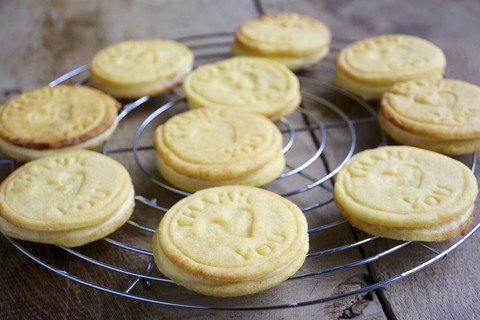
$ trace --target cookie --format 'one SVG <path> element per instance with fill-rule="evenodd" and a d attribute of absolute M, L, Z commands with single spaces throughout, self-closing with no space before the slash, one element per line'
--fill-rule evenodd
<path fill-rule="evenodd" d="M 301 100 L 299 80 L 291 71 L 280 63 L 268 59 L 245 57 L 238 57 L 200 66 L 186 77 L 183 87 L 190 109 L 205 108 L 222 108 L 235 109 L 262 114 L 273 120 L 277 120 L 289 114 L 298 108 Z"/>
<path fill-rule="evenodd" d="M 157 153 L 157 167 L 164 178 L 171 184 L 183 190 L 191 192 L 215 186 L 237 184 L 257 186 L 267 184 L 279 176 L 285 167 L 285 158 L 281 151 L 283 145 L 281 132 L 269 119 L 261 115 L 225 109 L 196 109 L 175 115 L 154 131 L 154 147 Z"/>
<path fill-rule="evenodd" d="M 417 37 L 406 35 L 383 35 L 358 41 L 342 49 L 337 57 L 335 75 L 335 84 L 348 91 L 365 99 L 380 99 L 383 93 L 387 91 L 397 82 L 425 78 L 442 78 L 446 64 L 446 59 L 442 50 L 431 42 Z"/>
<path fill-rule="evenodd" d="M 83 86 L 60 85 L 55 87 L 42 87 L 30 90 L 15 97 L 8 101 L 0 107 L 0 151 L 13 158 L 26 161 L 39 158 L 43 156 L 50 155 L 59 151 L 73 149 L 94 149 L 109 139 L 114 132 L 118 124 L 117 113 L 121 107 L 120 103 L 108 95 L 98 90 Z"/>
<path fill-rule="evenodd" d="M 328 26 L 318 20 L 311 17 L 290 12 L 286 12 L 270 15 L 266 15 L 245 22 L 238 27 L 235 33 L 235 37 L 232 47 L 232 54 L 235 56 L 250 56 L 268 58 L 281 63 L 293 70 L 297 70 L 317 63 L 321 60 L 328 54 L 331 38 L 331 33 Z"/>
<path fill-rule="evenodd" d="M 438 79 L 436 80 L 415 80 L 399 83 L 393 86 L 391 90 L 383 95 L 379 112 L 379 122 L 384 131 L 395 140 L 403 144 L 419 147 L 451 155 L 459 155 L 474 152 L 480 149 L 480 87 L 463 81 L 448 79 Z"/>
<path fill-rule="evenodd" d="M 123 166 L 114 160 L 97 152 L 84 150 L 71 150 L 62 152 L 26 163 L 8 176 L 0 185 L 0 231 L 5 235 L 24 240 L 70 247 L 79 246 L 102 238 L 120 228 L 132 214 L 134 206 L 134 189 L 129 174 Z"/>
<path fill-rule="evenodd" d="M 344 216 L 354 227 L 374 235 L 400 240 L 433 241 L 441 241 L 460 235 L 468 229 L 475 217 L 474 203 L 478 193 L 477 181 L 471 170 L 459 161 L 435 152 L 408 146 L 386 146 L 357 153 L 338 173 L 334 189 L 335 203 Z"/>
<path fill-rule="evenodd" d="M 276 286 L 291 276 L 302 266 L 309 248 L 306 217 L 297 206 L 288 200 L 267 190 L 245 186 L 226 186 L 202 190 L 178 202 L 164 216 L 153 237 L 152 245 L 155 261 L 160 271 L 175 283 L 193 291 L 206 295 L 225 297 L 252 294 Z"/>
<path fill-rule="evenodd" d="M 90 84 L 95 87 L 118 98 L 137 98 L 145 96 L 151 96 L 163 93 L 181 82 L 186 74 L 192 69 L 194 56 L 188 47 L 176 41 L 163 39 L 156 40 L 135 40 L 120 42 L 107 47 L 95 54 L 91 61 L 90 68 Z"/>

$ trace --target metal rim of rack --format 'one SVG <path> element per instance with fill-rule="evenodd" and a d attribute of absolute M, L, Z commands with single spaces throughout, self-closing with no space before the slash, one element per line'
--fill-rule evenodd
<path fill-rule="evenodd" d="M 372 291 L 404 278 L 423 269 L 446 256 L 460 245 L 480 228 L 480 222 L 472 227 L 470 231 L 444 250 L 438 250 L 424 243 L 411 241 L 403 242 L 386 250 L 362 259 L 333 267 L 293 276 L 288 281 L 326 274 L 369 264 L 410 245 L 415 244 L 435 255 L 412 268 L 391 277 L 354 290 L 315 299 L 304 301 L 273 305 L 228 307 L 220 305 L 193 305 L 164 300 L 160 298 L 152 298 L 131 293 L 132 289 L 141 283 L 148 288 L 154 281 L 171 283 L 171 280 L 151 275 L 154 265 L 152 252 L 138 248 L 107 238 L 101 239 L 109 244 L 132 252 L 150 257 L 150 261 L 146 267 L 146 274 L 123 269 L 92 258 L 70 248 L 60 247 L 66 252 L 96 266 L 134 278 L 126 290 L 118 290 L 77 277 L 66 270 L 59 269 L 38 257 L 19 242 L 8 237 L 4 236 L 14 247 L 34 261 L 56 274 L 89 287 L 119 296 L 145 302 L 174 307 L 194 309 L 223 310 L 268 310 L 298 307 L 318 304 Z M 321 136 L 317 150 L 302 164 L 295 167 L 287 166 L 288 170 L 278 179 L 285 179 L 294 174 L 304 175 L 311 183 L 281 195 L 286 197 L 304 192 L 319 186 L 332 195 L 333 188 L 323 185 L 334 176 L 353 155 L 357 141 L 356 125 L 376 122 L 376 111 L 362 100 L 327 82 L 317 79 L 299 76 L 301 83 L 314 85 L 338 93 L 366 110 L 368 117 L 352 119 L 333 103 L 319 96 L 302 91 L 302 98 L 311 100 L 337 114 L 341 121 L 325 123 L 309 114 L 307 110 L 299 109 L 305 116 L 313 119 L 312 124 L 299 128 L 294 128 L 287 119 L 283 119 L 277 124 L 283 127 L 282 133 L 289 136 L 282 151 L 287 155 L 296 140 L 296 134 L 301 131 L 321 131 Z M 322 178 L 313 178 L 302 171 L 320 157 L 326 145 L 326 131 L 329 127 L 347 127 L 352 138 L 344 159 L 336 168 L 332 169 Z M 196 60 L 216 60 L 229 57 L 228 46 L 232 40 L 232 32 L 224 32 L 183 37 L 174 39 L 184 43 L 194 51 L 215 49 L 213 53 L 195 54 Z M 160 116 L 167 110 L 185 102 L 183 97 L 178 96 L 149 115 L 138 128 L 131 151 L 140 170 L 155 184 L 183 196 L 190 194 L 172 187 L 158 179 L 144 167 L 139 152 L 139 141 L 147 126 L 156 118 Z M 317 252 L 309 252 L 307 259 L 341 252 L 380 239 L 373 236 L 354 242 Z M 51 86 L 56 86 L 89 70 L 88 64 L 69 72 L 48 84 Z M 146 96 L 125 105 L 117 119 L 122 120 L 132 111 L 150 99 Z M 308 229 L 310 234 L 343 225 L 347 221 L 342 219 Z M 351 41 L 345 39 L 333 38 L 331 52 L 326 60 L 334 61 L 331 53 L 335 53 Z M 135 200 L 165 213 L 169 209 L 157 205 L 155 199 L 151 200 L 137 194 Z M 156 231 L 131 220 L 126 223 L 150 234 Z M 328 200 L 302 208 L 305 212 L 333 202 L 333 196 Z M 16 165 L 15 160 L 1 160 L 0 165 L 10 165 L 13 171 Z M 476 153 L 472 153 L 470 168 L 474 171 L 477 163 Z M 320 67 L 315 66 L 307 69 L 313 72 L 325 71 L 323 62 Z M 380 129 L 381 145 L 385 144 L 385 137 Z M 103 148 L 103 153 L 108 155 L 109 151 L 106 143 Z M 84 80 L 76 83 L 83 84 Z"/>

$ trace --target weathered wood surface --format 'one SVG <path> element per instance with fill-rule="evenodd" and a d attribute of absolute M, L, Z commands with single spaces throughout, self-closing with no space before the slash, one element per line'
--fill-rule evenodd
<path fill-rule="evenodd" d="M 294 11 L 315 16 L 329 25 L 335 38 L 355 40 L 371 35 L 389 33 L 408 33 L 430 39 L 446 51 L 449 76 L 480 84 L 480 62 L 476 57 L 480 49 L 479 21 L 480 3 L 472 0 L 452 1 L 292 1 L 218 1 L 212 0 L 190 1 L 141 0 L 135 1 L 0 0 L 0 99 L 4 100 L 22 90 L 45 84 L 63 73 L 88 62 L 93 54 L 108 44 L 125 39 L 166 37 L 173 38 L 195 34 L 233 31 L 242 21 L 258 16 L 261 12 Z M 478 234 L 474 235 L 446 258 L 418 273 L 368 294 L 304 307 L 278 310 L 245 311 L 231 312 L 181 309 L 150 304 L 116 296 L 83 286 L 57 275 L 32 261 L 0 236 L 0 319 L 7 319 L 86 319 L 198 318 L 275 319 L 338 319 L 354 316 L 358 319 L 474 319 L 480 308 L 479 293 L 480 275 L 475 271 L 480 261 Z M 394 276 L 432 257 L 432 253 L 415 244 L 369 265 L 302 280 L 288 281 L 277 288 L 250 297 L 234 299 L 214 299 L 202 297 L 171 285 L 156 284 L 147 292 L 140 286 L 134 288 L 133 293 L 156 298 L 161 297 L 180 303 L 232 306 L 237 305 L 272 305 L 312 300 L 356 289 L 369 283 Z M 48 262 L 77 276 L 120 290 L 126 290 L 133 280 L 85 263 L 54 247 L 24 244 L 29 250 Z M 381 240 L 340 253 L 308 260 L 301 272 L 326 268 L 358 260 L 389 248 L 398 243 Z M 129 270 L 143 272 L 149 261 L 100 241 L 78 249 L 83 253 Z M 127 117 L 109 144 L 111 150 L 131 148 L 134 134 L 143 119 L 165 101 L 173 98 L 175 93 L 154 99 Z M 314 165 L 308 173 L 316 177 L 338 164 L 347 152 L 350 136 L 345 127 L 327 131 L 326 157 Z M 179 198 L 150 183 L 138 168 L 131 154 L 119 152 L 111 155 L 126 165 L 133 177 L 137 193 L 149 198 L 157 198 L 160 205 L 168 206 Z M 311 236 L 312 252 L 343 245 L 368 236 L 355 233 L 347 224 Z M 128 226 L 110 237 L 149 250 L 148 236 Z M 313 226 L 334 221 L 340 217 L 334 206 L 330 205 L 307 212 L 309 224 Z M 359 139 L 357 150 L 380 143 L 376 124 L 368 123 L 357 127 Z M 369 116 L 365 112 L 356 110 L 345 101 L 315 85 L 304 84 L 306 90 L 334 100 L 354 117 Z M 304 158 L 299 155 L 315 152 L 315 142 L 308 133 L 300 134 L 294 155 L 288 159 L 295 163 Z M 154 228 L 162 216 L 139 203 L 134 217 L 136 221 Z M 292 199 L 301 206 L 329 199 L 331 195 L 320 187 Z M 323 119 L 337 120 L 338 116 L 320 109 L 307 99 L 304 107 Z M 271 187 L 279 193 L 304 180 L 295 178 L 287 184 L 276 184 Z M 332 61 L 326 63 L 325 74 L 302 72 L 301 76 L 316 77 L 329 82 L 328 66 Z M 141 154 L 142 161 L 154 172 L 152 152 L 147 151 Z M 142 135 L 141 145 L 149 145 L 154 122 Z M 303 117 L 293 116 L 289 119 L 295 125 L 302 125 Z M 438 249 L 449 247 L 449 242 L 434 246 Z M 0 168 L 4 174 L 9 168 Z"/>

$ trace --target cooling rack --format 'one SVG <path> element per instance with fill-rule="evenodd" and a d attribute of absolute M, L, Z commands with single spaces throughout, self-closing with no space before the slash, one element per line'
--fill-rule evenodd
<path fill-rule="evenodd" d="M 265 187 L 297 203 L 308 218 L 311 248 L 304 266 L 293 276 L 278 287 L 248 297 L 224 299 L 200 296 L 177 286 L 159 273 L 154 264 L 150 244 L 151 237 L 162 216 L 174 202 L 189 194 L 171 186 L 160 177 L 155 168 L 155 153 L 152 146 L 152 130 L 174 114 L 189 109 L 180 88 L 174 88 L 157 102 L 155 97 L 145 97 L 126 103 L 118 118 L 120 122 L 118 135 L 122 134 L 121 128 L 135 119 L 135 133 L 128 147 L 111 146 L 111 142 L 105 143 L 102 153 L 121 159 L 134 176 L 137 205 L 131 219 L 126 225 L 108 237 L 80 248 L 54 247 L 6 238 L 16 249 L 44 267 L 60 276 L 104 292 L 144 302 L 183 308 L 219 310 L 265 310 L 298 307 L 322 303 L 350 296 L 368 293 L 420 271 L 446 256 L 480 228 L 478 223 L 466 235 L 441 244 L 427 244 L 419 242 L 403 242 L 373 237 L 353 229 L 342 217 L 333 205 L 333 184 L 335 175 L 357 151 L 390 143 L 377 125 L 375 107 L 331 84 L 335 57 L 341 48 L 351 41 L 334 37 L 330 53 L 324 61 L 297 74 L 301 83 L 303 105 L 297 112 L 277 122 L 284 137 L 283 151 L 287 160 L 286 170 L 278 179 Z M 182 37 L 175 39 L 189 46 L 195 54 L 196 66 L 229 57 L 229 45 L 233 39 L 231 32 Z M 49 85 L 54 86 L 66 82 L 87 83 L 89 65 L 84 65 L 52 81 Z M 359 274 L 367 275 L 360 286 L 344 290 L 335 290 L 335 284 Z M 374 264 L 380 264 L 393 271 L 389 277 L 380 278 L 372 273 Z M 101 250 L 118 251 L 119 260 L 111 261 L 97 252 Z M 43 247 L 61 254 L 63 259 L 52 259 L 39 253 Z M 476 166 L 476 153 L 460 159 L 474 170 Z M 13 160 L 3 159 L 0 164 L 14 169 L 20 164 Z M 396 259 L 408 259 L 412 260 L 408 267 L 399 268 L 395 263 Z M 83 273 L 70 266 L 82 263 L 87 271 Z M 415 258 L 409 255 L 410 250 L 416 251 Z M 93 251 L 88 249 L 95 246 L 103 249 Z"/>

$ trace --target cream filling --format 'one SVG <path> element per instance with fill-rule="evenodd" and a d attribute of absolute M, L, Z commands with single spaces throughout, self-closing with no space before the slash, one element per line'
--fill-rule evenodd
<path fill-rule="evenodd" d="M 253 52 L 242 46 L 238 42 L 234 42 L 231 47 L 232 55 L 237 56 L 262 57 L 266 58 L 282 63 L 290 69 L 294 71 L 314 64 L 326 57 L 329 51 L 329 46 L 327 45 L 322 48 L 319 52 L 309 55 L 301 57 L 295 57 L 273 56 L 261 55 L 257 53 Z"/>
<path fill-rule="evenodd" d="M 132 185 L 130 192 L 121 206 L 106 220 L 98 225 L 76 229 L 53 231 L 23 229 L 12 224 L 0 216 L 0 232 L 8 236 L 22 240 L 73 247 L 82 245 L 99 239 L 113 232 L 123 225 L 130 217 L 133 211 L 134 205 L 134 189 Z"/>
<path fill-rule="evenodd" d="M 459 155 L 474 152 L 480 149 L 480 139 L 452 140 L 442 140 L 415 134 L 407 131 L 393 124 L 386 119 L 380 111 L 378 118 L 379 123 L 384 131 L 396 141 L 406 145 L 414 146 L 450 155 Z"/>
<path fill-rule="evenodd" d="M 353 217 L 346 214 L 346 219 L 354 226 L 368 233 L 379 236 L 389 238 L 401 240 L 430 241 L 440 241 L 448 239 L 460 234 L 469 224 L 469 220 L 473 220 L 472 214 L 475 209 L 475 205 L 473 205 L 458 217 L 444 223 L 438 225 L 422 227 L 414 227 L 410 228 L 404 227 L 393 227 L 370 224 L 359 219 Z"/>
<path fill-rule="evenodd" d="M 101 145 L 101 144 L 109 139 L 116 129 L 118 125 L 118 121 L 115 119 L 114 123 L 106 130 L 102 133 L 91 139 L 85 141 L 79 144 L 74 145 L 62 148 L 54 149 L 31 149 L 15 145 L 7 141 L 0 138 L 0 150 L 7 155 L 13 158 L 21 160 L 28 161 L 40 158 L 46 156 L 54 154 L 60 151 L 72 150 L 81 149 L 93 149 Z"/>
<path fill-rule="evenodd" d="M 238 185 L 259 186 L 264 185 L 276 179 L 282 172 L 285 166 L 285 156 L 280 155 L 263 167 L 256 171 L 248 175 L 224 180 L 202 180 L 184 175 L 176 171 L 165 163 L 161 157 L 157 155 L 157 167 L 164 178 L 174 186 L 189 192 L 194 192 L 199 190 L 217 186 L 232 185 Z"/>
<path fill-rule="evenodd" d="M 335 74 L 335 84 L 339 87 L 343 88 L 348 91 L 366 100 L 378 100 L 382 98 L 383 93 L 389 90 L 394 84 L 386 85 L 368 85 L 349 78 L 336 67 Z"/>
<path fill-rule="evenodd" d="M 145 96 L 150 96 L 161 93 L 182 82 L 185 76 L 193 67 L 189 65 L 179 72 L 177 76 L 170 80 L 149 84 L 125 86 L 116 85 L 111 83 L 108 83 L 90 74 L 89 84 L 94 87 L 110 94 L 118 98 L 139 98 Z"/>
<path fill-rule="evenodd" d="M 473 205 L 466 211 L 465 211 L 459 219 L 455 219 L 444 224 L 439 225 L 432 227 L 426 228 L 429 232 L 436 233 L 445 233 L 456 230 L 460 229 L 470 218 L 471 214 L 475 207 Z"/>
<path fill-rule="evenodd" d="M 233 279 L 230 281 L 225 281 L 200 277 L 183 270 L 175 265 L 164 253 L 157 240 L 157 235 L 154 235 L 153 246 L 155 262 L 157 266 L 164 275 L 170 278 L 176 283 L 189 289 L 207 295 L 225 297 L 229 297 L 251 294 L 274 287 L 287 279 L 301 268 L 304 262 L 309 248 L 309 244 L 307 240 L 297 256 L 288 263 L 265 275 L 259 275 L 253 279 L 236 281 Z"/>
<path fill-rule="evenodd" d="M 357 80 L 351 78 L 338 68 L 335 68 L 335 78 L 334 80 L 336 85 L 366 100 L 380 100 L 384 92 L 389 91 L 396 82 L 387 83 L 389 81 L 385 81 L 386 84 L 371 84 L 363 83 Z M 427 77 L 429 79 L 439 79 L 443 77 L 440 74 Z M 419 77 L 413 77 L 409 80 L 417 79 Z"/>

